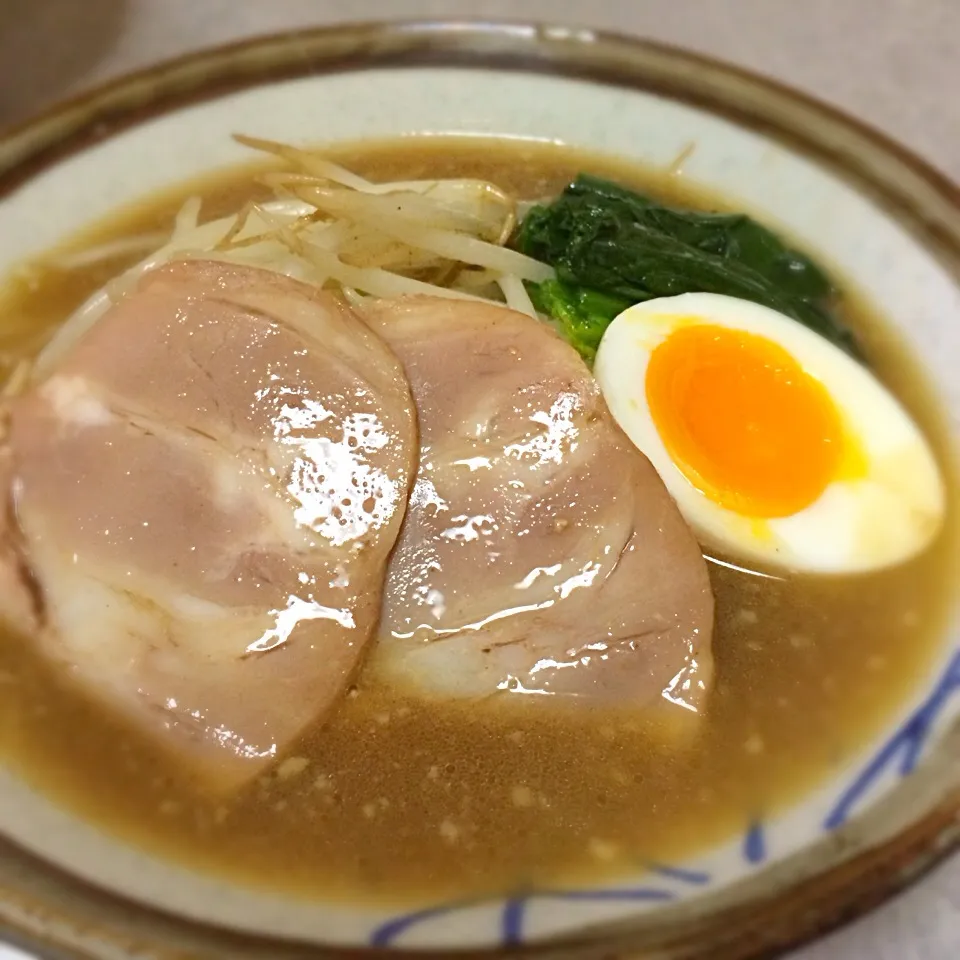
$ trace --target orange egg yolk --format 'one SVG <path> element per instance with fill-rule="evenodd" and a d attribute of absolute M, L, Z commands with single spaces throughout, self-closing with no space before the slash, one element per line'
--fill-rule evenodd
<path fill-rule="evenodd" d="M 823 384 L 808 375 L 784 348 L 763 336 L 715 325 L 688 324 L 678 327 L 654 349 L 649 361 L 645 384 L 647 404 L 666 450 L 687 479 L 718 505 L 747 516 L 769 518 L 789 516 L 812 504 L 840 471 L 844 453 L 843 421 Z"/>

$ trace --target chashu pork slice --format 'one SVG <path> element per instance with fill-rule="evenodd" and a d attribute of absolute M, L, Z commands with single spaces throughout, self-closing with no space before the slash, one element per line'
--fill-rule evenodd
<path fill-rule="evenodd" d="M 551 695 L 616 706 L 676 705 L 700 713 L 712 675 L 713 598 L 702 553 L 654 469 L 616 425 L 589 370 L 575 351 L 542 322 L 496 306 L 431 297 L 372 303 L 363 313 L 403 362 L 418 409 L 421 445 L 419 469 L 400 539 L 390 565 L 378 648 L 373 662 L 384 676 L 436 697 L 484 698 L 499 692 Z"/>
<path fill-rule="evenodd" d="M 45 380 L 12 402 L 5 448 L 11 523 L 5 532 L 6 580 L 20 579 L 20 595 L 4 594 L 8 610 L 75 682 L 187 760 L 203 778 L 224 789 L 238 786 L 273 760 L 309 724 L 331 711 L 355 674 L 376 627 L 386 566 L 401 525 L 417 455 L 415 416 L 406 379 L 394 354 L 354 313 L 326 294 L 270 271 L 197 260 L 174 263 L 146 274 L 132 293 L 118 301 Z M 27 596 L 32 600 L 32 622 L 22 623 Z"/>

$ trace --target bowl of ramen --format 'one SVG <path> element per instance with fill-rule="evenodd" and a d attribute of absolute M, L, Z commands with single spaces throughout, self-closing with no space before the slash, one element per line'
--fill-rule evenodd
<path fill-rule="evenodd" d="M 344 27 L 256 40 L 159 66 L 57 108 L 0 139 L 0 359 L 3 381 L 0 684 L 0 931 L 44 953 L 92 958 L 293 958 L 389 951 L 578 957 L 752 958 L 809 937 L 874 904 L 950 850 L 958 837 L 960 656 L 953 614 L 958 536 L 954 442 L 960 406 L 960 207 L 957 190 L 900 148 L 819 104 L 732 68 L 652 44 L 561 27 L 422 23 Z"/>

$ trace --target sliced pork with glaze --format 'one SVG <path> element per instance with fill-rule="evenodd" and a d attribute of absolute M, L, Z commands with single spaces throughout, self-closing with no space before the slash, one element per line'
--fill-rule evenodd
<path fill-rule="evenodd" d="M 421 442 L 419 470 L 401 537 L 390 565 L 376 664 L 381 671 L 431 695 L 479 698 L 506 691 L 577 696 L 585 701 L 624 705 L 678 704 L 699 712 L 712 674 L 711 648 L 713 604 L 706 568 L 697 545 L 651 464 L 616 427 L 589 372 L 576 352 L 539 321 L 498 307 L 426 297 L 372 304 L 365 315 L 402 360 L 418 407 Z"/>
<path fill-rule="evenodd" d="M 171 264 L 145 275 L 136 290 L 112 307 L 46 380 L 12 403 L 5 455 L 16 522 L 8 532 L 8 565 L 16 560 L 24 591 L 6 597 L 11 615 L 34 601 L 33 630 L 47 654 L 88 691 L 121 710 L 223 787 L 239 784 L 271 761 L 309 723 L 331 709 L 352 679 L 375 629 L 387 559 L 399 531 L 415 463 L 415 418 L 406 381 L 394 355 L 358 317 L 329 296 L 277 274 L 214 261 Z"/>

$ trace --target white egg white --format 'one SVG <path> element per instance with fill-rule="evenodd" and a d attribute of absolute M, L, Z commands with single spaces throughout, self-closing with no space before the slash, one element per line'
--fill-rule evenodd
<path fill-rule="evenodd" d="M 594 370 L 612 414 L 636 446 L 649 457 L 701 542 L 733 556 L 801 571 L 825 573 L 860 572 L 898 564 L 926 548 L 942 526 L 945 509 L 944 481 L 928 442 L 900 404 L 867 369 L 819 335 L 789 317 L 755 303 L 716 294 L 692 293 L 644 302 L 622 312 L 604 332 Z M 645 387 L 647 368 L 652 351 L 678 327 L 693 320 L 763 336 L 786 350 L 807 374 L 820 382 L 829 394 L 843 422 L 845 431 L 858 445 L 866 467 L 857 478 L 834 480 L 806 509 L 782 518 L 750 517 L 721 506 L 699 490 L 670 458 L 647 404 Z"/>

